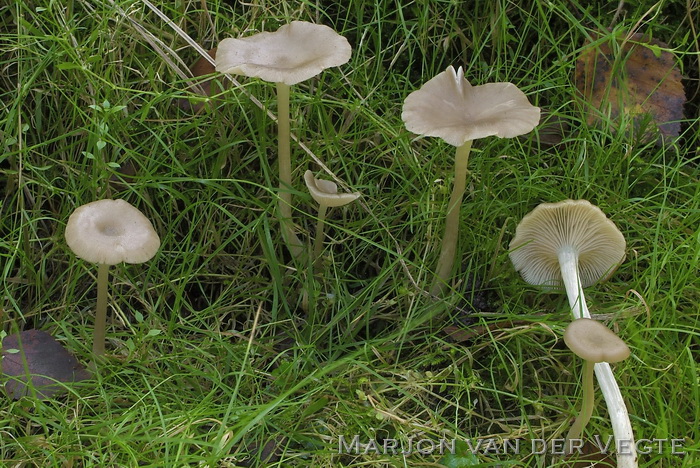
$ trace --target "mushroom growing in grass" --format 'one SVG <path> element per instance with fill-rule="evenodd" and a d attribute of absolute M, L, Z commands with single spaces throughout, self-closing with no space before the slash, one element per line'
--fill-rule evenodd
<path fill-rule="evenodd" d="M 599 281 L 607 279 L 624 260 L 626 243 L 623 236 L 613 222 L 598 208 L 586 200 L 566 200 L 556 203 L 542 203 L 524 217 L 516 229 L 516 234 L 510 244 L 510 258 L 516 270 L 520 272 L 525 281 L 548 290 L 555 290 L 564 285 L 574 318 L 584 317 L 590 318 L 585 299 L 583 289 Z"/>
<path fill-rule="evenodd" d="M 619 362 L 629 357 L 630 350 L 626 343 L 604 325 L 596 320 L 585 318 L 579 318 L 570 323 L 567 327 L 564 334 L 564 341 L 571 351 L 584 360 L 582 372 L 583 397 L 581 411 L 567 433 L 565 447 L 567 452 L 571 453 L 573 441 L 580 439 L 586 425 L 592 416 L 594 400 L 593 367 L 595 363 L 614 363 Z M 621 404 L 625 409 L 624 413 L 620 412 L 611 413 L 611 425 L 631 429 L 631 425 L 623 400 Z M 619 418 L 627 418 L 621 422 Z M 616 435 L 619 431 L 614 431 Z"/>
<path fill-rule="evenodd" d="M 361 196 L 359 192 L 349 193 L 338 193 L 337 186 L 334 182 L 316 178 L 311 170 L 307 170 L 304 175 L 304 179 L 308 189 L 313 199 L 319 204 L 316 231 L 314 242 L 312 258 L 314 263 L 314 267 L 318 267 L 319 262 L 321 255 L 323 246 L 324 226 L 327 208 L 343 206 L 352 202 Z"/>
<path fill-rule="evenodd" d="M 93 340 L 93 353 L 96 358 L 103 357 L 105 350 L 105 337 L 107 302 L 107 289 L 109 277 L 109 266 L 123 262 L 130 263 L 142 263 L 151 259 L 160 247 L 160 240 L 151 223 L 139 210 L 124 200 L 103 199 L 80 206 L 69 217 L 65 232 L 66 243 L 78 257 L 98 265 L 96 314 Z"/>
<path fill-rule="evenodd" d="M 260 78 L 277 85 L 278 126 L 279 202 L 278 207 L 282 236 L 293 257 L 298 258 L 303 254 L 303 247 L 292 226 L 292 195 L 289 100 L 290 96 L 290 86 L 318 75 L 323 69 L 342 65 L 350 59 L 352 49 L 347 40 L 328 26 L 301 21 L 294 21 L 273 32 L 263 32 L 243 38 L 227 38 L 219 43 L 216 56 L 216 70 L 223 73 L 234 74 Z"/>
<path fill-rule="evenodd" d="M 573 318 L 591 318 L 586 303 L 583 288 L 608 278 L 625 258 L 625 239 L 612 221 L 597 207 L 585 200 L 565 200 L 560 202 L 540 204 L 521 221 L 510 244 L 510 259 L 525 281 L 549 291 L 556 291 L 563 285 L 566 291 Z M 616 440 L 632 441 L 633 436 L 626 407 L 608 362 L 594 364 L 594 370 L 609 411 Z M 621 466 L 630 467 L 630 457 L 620 454 Z"/>
<path fill-rule="evenodd" d="M 436 279 L 433 289 L 433 294 L 442 290 L 449 278 L 453 267 L 457 245 L 460 208 L 466 185 L 467 165 L 473 140 L 490 136 L 510 138 L 530 132 L 539 123 L 540 109 L 531 105 L 525 94 L 512 83 L 490 83 L 473 87 L 465 78 L 461 66 L 457 71 L 450 65 L 446 70 L 425 83 L 420 89 L 411 93 L 404 101 L 402 119 L 409 131 L 422 135 L 439 137 L 449 144 L 456 147 L 454 184 L 447 211 L 444 234 L 436 272 Z"/>

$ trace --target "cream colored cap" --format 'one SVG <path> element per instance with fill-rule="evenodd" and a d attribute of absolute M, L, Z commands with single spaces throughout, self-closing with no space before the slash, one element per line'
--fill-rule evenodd
<path fill-rule="evenodd" d="M 311 170 L 307 170 L 304 175 L 305 182 L 310 193 L 316 202 L 327 207 L 339 207 L 350 203 L 360 197 L 360 192 L 348 193 L 338 193 L 337 186 L 334 182 L 316 178 Z"/>
<path fill-rule="evenodd" d="M 567 327 L 564 333 L 564 341 L 571 351 L 581 358 L 594 363 L 606 362 L 609 363 L 615 363 L 623 360 L 630 356 L 630 350 L 626 343 L 613 332 L 601 323 L 595 320 L 587 318 L 580 318 L 571 322 Z"/>
<path fill-rule="evenodd" d="M 347 63 L 351 56 L 352 49 L 346 38 L 340 35 L 328 26 L 301 21 L 293 21 L 274 32 L 263 32 L 243 38 L 226 38 L 219 43 L 216 55 L 216 70 L 223 73 L 236 74 L 252 77 L 257 77 L 269 82 L 280 82 L 290 85 L 309 79 L 317 75 L 326 68 L 338 66 Z"/>
<path fill-rule="evenodd" d="M 461 146 L 467 141 L 492 136 L 510 138 L 530 132 L 540 121 L 540 108 L 531 105 L 525 94 L 512 83 L 504 82 L 472 86 L 465 78 L 461 66 L 457 71 L 450 65 L 446 70 L 425 83 L 420 89 L 411 93 L 404 101 L 402 118 L 407 129 L 414 133 L 427 136 L 439 137 L 453 146 Z"/>
<path fill-rule="evenodd" d="M 612 221 L 598 208 L 586 200 L 565 200 L 557 203 L 544 203 L 539 205 L 522 219 L 510 244 L 510 258 L 516 270 L 520 272 L 524 280 L 530 284 L 546 287 L 560 287 L 562 283 L 558 254 L 561 248 L 572 248 L 578 253 L 578 269 L 582 288 L 608 278 L 625 258 L 626 243 L 624 237 Z"/>
<path fill-rule="evenodd" d="M 93 263 L 112 265 L 123 262 L 130 263 L 141 263 L 149 260 L 154 256 L 160 246 L 160 240 L 151 223 L 139 210 L 124 200 L 103 199 L 80 206 L 71 215 L 68 220 L 65 232 L 66 243 L 78 257 Z"/>

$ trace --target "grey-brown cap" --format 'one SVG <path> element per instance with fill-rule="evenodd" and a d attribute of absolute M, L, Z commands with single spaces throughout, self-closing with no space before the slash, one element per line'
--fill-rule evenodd
<path fill-rule="evenodd" d="M 310 193 L 316 202 L 327 207 L 339 207 L 350 203 L 360 197 L 360 192 L 346 193 L 338 193 L 337 186 L 334 182 L 316 178 L 311 170 L 307 170 L 304 175 L 305 182 Z"/>
<path fill-rule="evenodd" d="M 226 38 L 219 43 L 216 55 L 216 70 L 223 73 L 236 74 L 252 77 L 257 77 L 269 82 L 280 82 L 290 85 L 312 78 L 327 68 L 341 65 L 350 60 L 352 49 L 346 38 L 340 35 L 328 26 L 301 21 L 294 21 L 282 26 L 276 32 L 264 32 L 241 38 Z"/>
<path fill-rule="evenodd" d="M 517 227 L 515 235 L 510 244 L 510 258 L 516 270 L 520 272 L 525 282 L 547 288 L 560 287 L 562 282 L 558 255 L 562 248 L 574 249 L 578 256 L 578 270 L 582 287 L 586 287 L 608 278 L 625 258 L 626 243 L 624 237 L 612 221 L 598 208 L 586 200 L 565 200 L 557 203 L 542 203 L 524 217 Z"/>
<path fill-rule="evenodd" d="M 630 356 L 630 350 L 626 343 L 613 332 L 604 325 L 596 320 L 585 318 L 580 318 L 571 322 L 567 327 L 564 333 L 564 341 L 571 351 L 581 358 L 594 363 L 606 362 L 613 363 L 621 361 Z"/>
<path fill-rule="evenodd" d="M 65 232 L 66 242 L 73 252 L 79 257 L 87 261 L 100 264 L 114 265 L 122 262 L 131 263 L 141 263 L 149 260 L 154 256 L 160 246 L 160 240 L 151 223 L 139 210 L 124 200 L 118 199 L 103 199 L 80 206 L 70 215 Z"/>
<path fill-rule="evenodd" d="M 465 79 L 463 70 L 460 66 L 457 71 L 450 65 L 448 68 L 425 83 L 420 89 L 409 94 L 403 103 L 402 118 L 408 131 L 422 135 L 439 137 L 453 146 L 461 146 L 467 141 L 492 136 L 510 138 L 530 132 L 540 121 L 540 109 L 530 104 L 526 95 L 514 84 L 506 82 L 495 83 L 473 86 Z"/>

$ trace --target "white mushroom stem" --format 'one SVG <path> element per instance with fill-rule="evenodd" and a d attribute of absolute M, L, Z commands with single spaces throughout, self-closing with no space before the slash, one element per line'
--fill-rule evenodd
<path fill-rule="evenodd" d="M 326 214 L 327 210 L 327 205 L 323 204 L 319 204 L 316 228 L 316 231 L 313 248 L 313 265 L 315 269 L 319 268 L 321 256 L 323 249 L 324 230 Z"/>
<path fill-rule="evenodd" d="M 287 247 L 294 258 L 299 258 L 303 252 L 303 246 L 293 229 L 292 216 L 292 175 L 290 137 L 290 114 L 289 110 L 290 92 L 290 86 L 281 82 L 277 82 L 278 129 L 278 154 L 279 176 L 279 200 L 278 207 L 282 237 Z"/>
<path fill-rule="evenodd" d="M 609 364 L 604 362 L 594 364 L 594 370 L 609 413 L 614 436 L 619 449 L 617 453 L 618 468 L 634 468 L 638 467 L 633 433 L 629 416 L 626 406 Z M 558 255 L 561 272 L 567 295 L 574 319 L 581 318 L 591 318 L 586 303 L 578 272 L 578 255 L 574 248 L 566 246 L 560 249 Z"/>
<path fill-rule="evenodd" d="M 578 252 L 572 246 L 564 246 L 558 250 L 558 256 L 561 272 L 567 295 L 574 319 L 581 318 L 590 318 L 590 314 L 587 307 L 583 290 L 581 286 L 578 270 Z"/>
<path fill-rule="evenodd" d="M 93 335 L 93 356 L 100 359 L 105 353 L 106 320 L 107 306 L 107 292 L 109 277 L 109 264 L 98 264 L 97 293 L 95 323 Z"/>
<path fill-rule="evenodd" d="M 455 160 L 455 176 L 447 213 L 446 218 L 445 227 L 440 254 L 436 269 L 436 277 L 432 290 L 432 294 L 437 294 L 441 292 L 446 285 L 453 268 L 459 231 L 460 210 L 464 192 L 466 187 L 467 167 L 472 141 L 468 140 L 456 149 Z"/>
<path fill-rule="evenodd" d="M 638 466 L 635 441 L 628 412 L 619 388 L 611 370 L 610 364 L 604 362 L 594 364 L 594 369 L 600 388 L 605 400 L 610 417 L 614 436 L 618 446 L 617 459 L 618 463 L 617 468 L 637 468 Z"/>

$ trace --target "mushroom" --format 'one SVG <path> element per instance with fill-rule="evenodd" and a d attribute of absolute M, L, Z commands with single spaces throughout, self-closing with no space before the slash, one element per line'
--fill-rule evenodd
<path fill-rule="evenodd" d="M 236 74 L 260 78 L 266 81 L 276 83 L 278 112 L 278 156 L 280 187 L 278 208 L 283 239 L 294 258 L 302 256 L 303 247 L 292 226 L 292 196 L 290 191 L 292 187 L 289 109 L 290 86 L 318 75 L 323 69 L 342 65 L 350 59 L 352 49 L 346 38 L 338 34 L 328 26 L 293 20 L 290 24 L 284 25 L 274 32 L 263 32 L 243 38 L 229 38 L 222 40 L 218 46 L 216 57 L 216 70 L 223 73 Z"/>
<path fill-rule="evenodd" d="M 539 123 L 540 109 L 531 105 L 525 94 L 512 83 L 491 83 L 473 87 L 465 78 L 463 70 L 460 66 L 457 71 L 450 65 L 446 70 L 425 83 L 420 89 L 411 93 L 404 101 L 402 117 L 407 130 L 425 136 L 435 136 L 456 147 L 454 184 L 447 211 L 445 229 L 439 258 L 436 270 L 436 279 L 432 293 L 440 292 L 448 280 L 454 263 L 458 234 L 460 208 L 466 184 L 467 165 L 473 139 L 491 136 L 510 138 L 530 132 Z"/>
<path fill-rule="evenodd" d="M 565 447 L 567 452 L 571 453 L 571 441 L 579 439 L 586 425 L 592 416 L 594 400 L 593 371 L 594 364 L 601 363 L 614 363 L 619 362 L 629 357 L 630 350 L 626 343 L 600 322 L 587 318 L 580 318 L 571 322 L 567 327 L 564 333 L 564 341 L 571 351 L 584 360 L 582 372 L 583 398 L 581 411 L 567 433 Z M 622 433 L 626 438 L 632 434 L 631 425 L 624 401 L 620 400 L 619 405 L 619 410 L 610 412 L 613 428 L 616 438 Z M 628 461 L 627 466 L 637 466 L 633 455 L 625 454 L 619 453 L 618 457 L 627 457 Z M 625 439 L 633 446 L 633 439 Z"/>
<path fill-rule="evenodd" d="M 80 206 L 69 217 L 65 232 L 66 242 L 76 256 L 90 262 L 98 264 L 96 318 L 93 339 L 93 353 L 95 357 L 102 357 L 105 352 L 105 337 L 107 302 L 107 288 L 109 276 L 109 266 L 123 262 L 130 263 L 142 263 L 152 259 L 160 246 L 160 240 L 151 223 L 139 210 L 124 200 L 103 199 Z"/>
<path fill-rule="evenodd" d="M 609 220 L 601 210 L 586 200 L 566 200 L 556 203 L 543 203 L 526 215 L 517 227 L 515 236 L 510 244 L 510 259 L 525 281 L 550 291 L 565 287 L 573 318 L 591 318 L 586 304 L 583 288 L 608 278 L 624 259 L 626 242 L 624 238 L 613 222 Z M 611 415 L 616 440 L 633 440 L 631 426 L 622 424 L 623 419 L 629 421 L 625 405 L 608 363 L 603 362 L 594 364 L 594 370 Z M 624 457 L 624 463 L 628 463 L 630 457 Z"/>
<path fill-rule="evenodd" d="M 609 220 L 601 210 L 586 200 L 565 200 L 557 203 L 542 203 L 524 217 L 516 229 L 516 234 L 510 244 L 510 259 L 525 281 L 548 290 L 555 290 L 564 284 L 574 319 L 583 317 L 590 318 L 582 288 L 586 287 L 608 278 L 625 258 L 625 239 L 613 222 Z"/>
<path fill-rule="evenodd" d="M 316 178 L 311 170 L 307 170 L 304 175 L 304 179 L 307 187 L 312 197 L 319 205 L 317 219 L 316 232 L 313 249 L 313 260 L 315 268 L 318 265 L 322 250 L 326 212 L 328 207 L 339 207 L 350 203 L 359 198 L 360 192 L 346 193 L 338 193 L 337 186 L 334 182 Z"/>

